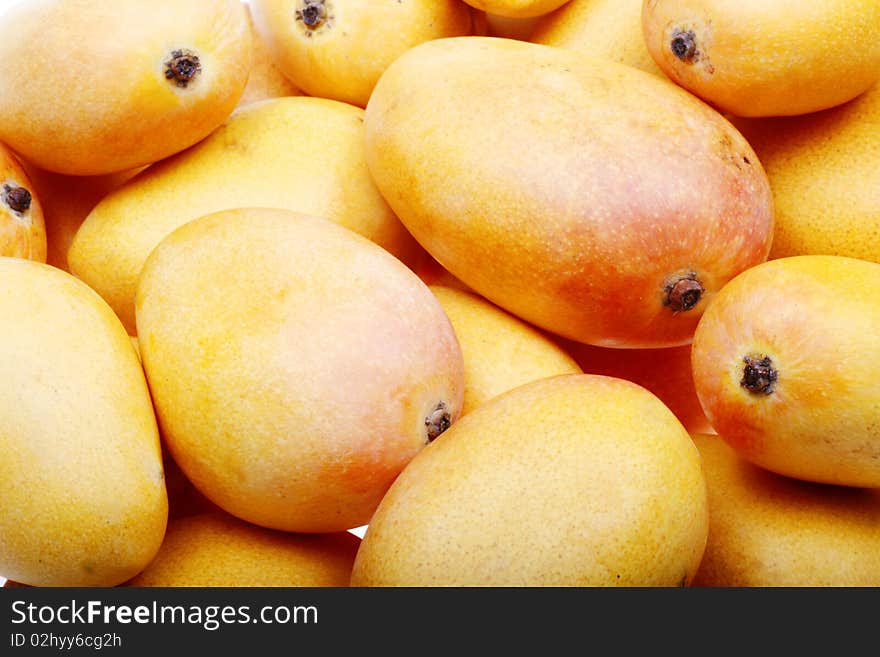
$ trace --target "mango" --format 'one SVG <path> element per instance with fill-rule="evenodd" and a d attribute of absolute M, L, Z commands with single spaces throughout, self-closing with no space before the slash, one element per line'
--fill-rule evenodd
<path fill-rule="evenodd" d="M 715 292 L 736 274 L 767 259 L 773 230 L 772 196 L 765 173 L 749 144 L 726 119 L 684 90 L 634 68 L 553 47 L 507 39 L 475 36 L 436 40 L 411 48 L 386 70 L 373 93 L 365 117 L 367 163 L 376 185 L 409 231 L 442 266 L 482 296 L 533 325 L 570 339 L 601 346 L 639 348 L 676 346 L 689 343 L 700 315 Z M 498 107 L 516 107 L 514 112 L 499 112 Z"/>
<path fill-rule="evenodd" d="M 689 432 L 714 433 L 697 396 L 693 377 L 690 345 L 657 349 L 618 349 L 597 347 L 562 339 L 557 342 L 577 363 L 585 373 L 602 375 L 625 379 L 644 387 L 657 396 L 676 416 Z"/>
<path fill-rule="evenodd" d="M 251 66 L 252 46 L 244 6 L 239 0 L 194 0 L 184 3 L 173 0 L 117 0 L 109 11 L 105 0 L 46 0 L 17 3 L 4 14 L 4 37 L 0 43 L 0 139 L 38 168 L 71 175 L 99 175 L 135 168 L 165 158 L 198 142 L 220 125 L 234 109 L 246 85 Z"/>
<path fill-rule="evenodd" d="M 99 202 L 77 231 L 68 253 L 70 270 L 100 293 L 114 309 L 130 332 L 135 332 L 134 299 L 139 273 L 148 255 L 162 238 L 184 223 L 213 212 L 240 207 L 261 206 L 287 209 L 327 218 L 359 232 L 411 265 L 418 260 L 421 250 L 376 189 L 365 163 L 363 109 L 335 101 L 301 96 L 265 100 L 240 109 L 219 129 L 192 149 L 150 167 Z"/>
<path fill-rule="evenodd" d="M 332 99 L 364 107 L 380 75 L 394 59 L 411 47 L 431 39 L 472 34 L 471 11 L 461 0 L 409 0 L 405 3 L 394 0 L 252 0 L 252 10 L 257 28 L 277 66 L 297 86 L 310 95 Z"/>
<path fill-rule="evenodd" d="M 179 518 L 170 522 L 162 547 L 147 568 L 126 584 L 132 587 L 338 587 L 347 586 L 360 539 L 346 532 L 316 535 L 294 534 L 270 530 L 245 523 L 221 512 Z"/>
<path fill-rule="evenodd" d="M 452 325 L 462 351 L 465 383 L 462 413 L 464 415 L 502 393 L 520 385 L 539 379 L 562 374 L 582 373 L 581 368 L 564 350 L 536 329 L 473 293 L 440 285 L 430 285 L 430 289 L 443 308 Z"/>
<path fill-rule="evenodd" d="M 706 485 L 698 451 L 679 421 L 655 396 L 639 386 L 620 379 L 582 374 L 569 374 L 537 380 L 506 392 L 462 417 L 450 429 L 411 460 L 381 502 L 368 527 L 357 554 L 350 583 L 354 586 L 680 586 L 692 582 L 707 540 L 708 516 Z"/>
<path fill-rule="evenodd" d="M 168 510 L 157 424 L 144 374 L 124 328 L 101 297 L 72 275 L 50 266 L 23 259 L 0 257 L 0 441 L 0 500 L 0 573 L 11 580 L 34 586 L 117 586 L 147 566 L 158 550 L 164 535 Z"/>
<path fill-rule="evenodd" d="M 880 80 L 880 5 L 874 0 L 783 0 L 770 3 L 756 1 L 716 0 L 643 0 L 642 23 L 644 40 L 651 55 L 659 67 L 674 81 L 722 111 L 738 116 L 752 117 L 806 114 L 836 106 L 854 98 Z"/>
<path fill-rule="evenodd" d="M 487 15 L 491 14 L 501 17 L 525 19 L 540 16 L 554 10 L 569 0 L 463 0 L 476 9 L 485 11 Z"/>
<path fill-rule="evenodd" d="M 246 3 L 247 16 L 251 34 L 253 50 L 253 63 L 247 83 L 238 104 L 239 107 L 263 100 L 272 98 L 302 95 L 302 91 L 291 82 L 281 71 L 276 64 L 267 45 L 257 30 L 253 20 L 251 5 Z"/>
<path fill-rule="evenodd" d="M 0 256 L 25 258 L 41 262 L 46 262 L 47 243 L 46 231 L 42 204 L 23 165 L 9 149 L 0 142 Z"/>
<path fill-rule="evenodd" d="M 692 435 L 701 454 L 709 493 L 709 538 L 693 585 L 707 587 L 880 587 L 880 491 L 829 486 L 800 481 L 771 473 L 740 458 L 724 440 L 714 435 Z"/>
<path fill-rule="evenodd" d="M 779 474 L 813 482 L 863 487 L 880 487 L 880 342 L 877 337 L 880 320 L 880 264 L 846 257 L 815 255 L 777 259 L 761 264 L 739 275 L 719 292 L 697 326 L 691 350 L 695 387 L 702 406 L 714 429 L 741 455 L 752 463 Z"/>
<path fill-rule="evenodd" d="M 554 11 L 539 18 L 528 40 L 537 43 L 570 49 L 587 56 L 598 57 L 634 67 L 653 74 L 665 80 L 667 76 L 656 64 L 647 49 L 642 34 L 642 21 L 641 16 L 642 0 L 571 0 Z"/>
<path fill-rule="evenodd" d="M 769 178 L 776 210 L 774 236 L 769 258 L 773 259 L 801 255 L 836 255 L 880 262 L 880 157 L 880 84 L 876 84 L 868 91 L 844 105 L 804 116 L 737 120 L 736 124 L 756 150 Z"/>
<path fill-rule="evenodd" d="M 279 209 L 247 208 L 215 213 L 185 224 L 163 239 L 148 258 L 138 284 L 136 314 L 141 355 L 165 441 L 175 462 L 199 491 L 224 510 L 244 520 L 270 528 L 301 532 L 334 532 L 367 524 L 379 500 L 405 464 L 460 416 L 464 386 L 462 356 L 453 329 L 436 298 L 412 271 L 374 243 L 328 220 Z"/>

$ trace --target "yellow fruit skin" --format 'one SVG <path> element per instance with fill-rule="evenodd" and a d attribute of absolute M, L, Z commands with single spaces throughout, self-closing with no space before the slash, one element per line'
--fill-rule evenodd
<path fill-rule="evenodd" d="M 427 441 L 426 420 L 440 400 L 446 404 L 451 422 L 460 414 L 464 385 L 461 353 L 452 328 L 437 300 L 411 270 L 371 242 L 327 220 L 266 208 L 224 211 L 190 222 L 164 239 L 147 260 L 138 288 L 137 325 L 141 353 L 164 438 L 176 463 L 204 495 L 228 512 L 254 524 L 291 531 L 316 532 L 340 531 L 366 524 L 391 481 Z"/>
<path fill-rule="evenodd" d="M 692 348 L 694 379 L 697 395 L 714 429 L 745 458 L 764 468 L 786 476 L 822 483 L 880 488 L 880 407 L 877 390 L 880 379 L 880 293 L 880 264 L 837 256 L 799 256 L 770 261 L 746 271 L 728 284 L 715 298 L 697 327 Z M 769 358 L 777 377 L 768 394 L 747 390 L 745 357 Z"/>
<path fill-rule="evenodd" d="M 540 16 L 552 11 L 564 4 L 568 0 L 464 0 L 470 6 L 501 17 L 514 18 L 530 18 Z"/>
<path fill-rule="evenodd" d="M 758 0 L 643 0 L 643 37 L 651 56 L 671 79 L 725 112 L 744 117 L 795 115 L 813 112 L 839 105 L 862 93 L 880 79 L 880 5 L 874 0 L 779 0 L 769 3 Z M 677 44 L 681 57 L 675 54 L 672 47 Z"/>
<path fill-rule="evenodd" d="M 619 379 L 574 373 L 540 380 L 512 389 L 468 414 L 414 458 L 395 481 L 372 518 L 358 552 L 350 582 L 355 586 L 678 586 L 690 583 L 697 569 L 707 540 L 708 516 L 705 483 L 698 453 L 685 429 L 658 399 L 641 387 Z"/>
<path fill-rule="evenodd" d="M 693 585 L 708 587 L 826 587 L 880 586 L 880 491 L 828 486 L 799 481 L 771 473 L 742 460 L 720 437 L 713 435 L 692 435 L 702 457 L 709 495 L 709 539 Z"/>
<path fill-rule="evenodd" d="M 364 159 L 362 109 L 336 101 L 305 97 L 268 99 L 239 109 L 225 124 L 197 146 L 149 168 L 101 201 L 92 211 L 77 232 L 68 254 L 70 270 L 100 293 L 116 311 L 129 331 L 135 332 L 134 295 L 141 266 L 160 240 L 180 225 L 206 214 L 232 208 L 257 206 L 282 208 L 325 217 L 368 237 L 409 264 L 418 261 L 421 250 L 385 202 L 372 181 Z"/>
<path fill-rule="evenodd" d="M 244 89 L 251 66 L 252 46 L 243 4 L 238 0 L 196 0 L 180 4 L 175 0 L 118 0 L 109 12 L 105 0 L 44 0 L 18 3 L 4 14 L 4 38 L 0 43 L 0 60 L 4 63 L 0 81 L 0 138 L 35 166 L 51 171 L 74 175 L 97 175 L 121 171 L 149 164 L 186 148 L 208 135 L 233 111 Z M 197 54 L 202 71 L 184 88 L 166 77 L 166 64 L 180 48 Z"/>
<path fill-rule="evenodd" d="M 302 91 L 293 84 L 277 67 L 267 46 L 257 31 L 253 21 L 251 5 L 247 3 L 246 7 L 251 33 L 253 48 L 253 65 L 244 91 L 238 103 L 238 108 L 258 101 L 272 98 L 302 95 Z"/>
<path fill-rule="evenodd" d="M 666 75 L 656 64 L 647 49 L 642 34 L 641 9 L 643 0 L 570 0 L 557 10 L 540 18 L 528 39 L 532 42 L 570 49 L 587 56 L 596 57 L 631 66 L 665 79 Z"/>
<path fill-rule="evenodd" d="M 347 586 L 360 539 L 347 532 L 316 535 L 293 534 L 266 529 L 245 523 L 221 512 L 176 519 L 169 524 L 165 540 L 157 556 L 144 571 L 127 584 L 133 587 L 337 587 Z"/>
<path fill-rule="evenodd" d="M 760 119 L 738 119 L 736 124 L 756 150 L 770 180 L 776 211 L 774 237 L 770 254 L 771 259 L 801 255 L 839 255 L 880 262 L 880 120 L 880 83 L 854 100 L 835 108 L 803 116 Z"/>
<path fill-rule="evenodd" d="M 26 164 L 26 169 L 39 196 L 43 208 L 47 250 L 45 262 L 51 265 L 69 272 L 67 257 L 70 246 L 79 227 L 98 202 L 142 170 L 141 168 L 98 176 L 72 176 L 45 171 Z"/>
<path fill-rule="evenodd" d="M 47 265 L 14 258 L 0 258 L 0 436 L 0 500 L 0 573 L 13 580 L 35 586 L 115 586 L 135 575 L 153 558 L 163 538 L 168 514 L 157 425 L 144 375 L 128 336 L 110 308 L 89 288 L 69 274 Z"/>
<path fill-rule="evenodd" d="M 567 353 L 536 329 L 475 294 L 448 287 L 433 285 L 429 287 L 441 304 L 452 325 L 461 348 L 464 361 L 465 389 L 462 414 L 466 414 L 500 394 L 520 385 L 539 379 L 562 374 L 582 373 L 581 369 Z"/>
<path fill-rule="evenodd" d="M 47 242 L 43 208 L 40 197 L 22 164 L 8 148 L 0 142 L 0 256 L 25 258 L 40 262 L 46 262 Z M 20 202 L 8 196 L 9 192 L 24 188 L 30 195 L 29 207 L 25 209 Z"/>
<path fill-rule="evenodd" d="M 431 39 L 472 34 L 470 7 L 458 0 L 328 0 L 324 19 L 312 29 L 303 20 L 294 18 L 305 6 L 304 0 L 253 0 L 252 9 L 256 25 L 277 65 L 292 82 L 312 96 L 328 98 L 364 107 L 380 75 L 394 59 L 411 47 Z"/>
<path fill-rule="evenodd" d="M 638 348 L 676 346 L 689 343 L 700 314 L 716 290 L 738 273 L 766 259 L 772 236 L 772 198 L 766 176 L 749 144 L 722 116 L 682 89 L 633 68 L 552 47 L 507 39 L 475 36 L 436 40 L 411 48 L 384 72 L 365 113 L 367 162 L 377 186 L 410 232 L 445 269 L 490 301 L 534 325 L 567 338 L 600 346 Z M 693 271 L 704 288 L 700 301 L 686 312 L 674 312 L 666 302 L 669 280 Z M 503 106 L 516 106 L 516 112 L 498 113 Z"/>

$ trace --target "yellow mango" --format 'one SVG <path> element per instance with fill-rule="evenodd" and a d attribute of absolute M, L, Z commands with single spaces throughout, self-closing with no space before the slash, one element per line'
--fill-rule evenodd
<path fill-rule="evenodd" d="M 252 0 L 252 10 L 258 30 L 278 67 L 296 85 L 310 95 L 337 100 L 362 107 L 366 105 L 376 81 L 391 62 L 410 47 L 431 39 L 471 34 L 472 28 L 470 8 L 460 0 L 328 0 Z"/>
<path fill-rule="evenodd" d="M 73 175 L 97 175 L 127 170 L 160 160 L 196 143 L 220 125 L 234 109 L 246 85 L 251 66 L 252 46 L 244 6 L 239 0 L 115 0 L 112 5 L 103 0 L 42 0 L 17 3 L 5 12 L 3 38 L 0 43 L 0 138 L 24 158 L 42 169 Z"/>
<path fill-rule="evenodd" d="M 409 231 L 445 269 L 488 300 L 535 326 L 576 341 L 608 347 L 649 348 L 689 344 L 700 315 L 718 289 L 738 273 L 767 259 L 773 230 L 772 196 L 765 172 L 747 141 L 725 118 L 681 88 L 634 68 L 554 47 L 507 39 L 474 36 L 434 40 L 409 49 L 384 72 L 366 109 L 366 160 L 376 185 Z"/>
<path fill-rule="evenodd" d="M 705 552 L 694 582 L 694 586 L 733 587 L 825 587 L 880 586 L 880 491 L 828 486 L 800 481 L 771 473 L 740 458 L 724 440 L 714 435 L 692 435 L 702 457 L 709 496 L 709 536 Z"/>
<path fill-rule="evenodd" d="M 460 413 L 464 386 L 462 356 L 452 328 L 439 303 L 413 272 L 374 243 L 328 220 L 277 209 L 247 208 L 215 213 L 185 224 L 164 238 L 148 258 L 138 284 L 136 317 L 141 355 L 165 441 L 176 463 L 200 492 L 224 510 L 247 521 L 270 528 L 304 532 L 340 531 L 365 524 L 392 480 L 418 451 L 455 421 Z"/>
<path fill-rule="evenodd" d="M 539 380 L 508 391 L 461 418 L 410 462 L 390 488 L 370 522 L 354 562 L 352 586 L 683 586 L 692 582 L 706 545 L 708 526 L 707 493 L 699 453 L 679 421 L 653 394 L 625 380 L 573 373 Z"/>
<path fill-rule="evenodd" d="M 776 259 L 757 266 L 737 276 L 719 292 L 697 326 L 691 350 L 695 390 L 712 427 L 745 458 L 778 474 L 820 483 L 880 488 L 880 312 L 880 264 L 841 256 L 814 255 Z"/>
<path fill-rule="evenodd" d="M 140 572 L 156 554 L 164 534 L 168 509 L 157 425 L 145 377 L 127 333 L 106 303 L 91 289 L 71 275 L 56 268 L 26 260 L 0 257 L 0 449 L 0 500 L 0 573 L 12 580 L 35 586 L 116 586 Z"/>
<path fill-rule="evenodd" d="M 880 79 L 880 4 L 874 0 L 775 0 L 769 3 L 761 0 L 643 0 L 642 21 L 644 42 L 655 62 L 670 78 L 723 112 L 745 117 L 793 115 L 809 113 L 839 105 L 861 94 Z"/>

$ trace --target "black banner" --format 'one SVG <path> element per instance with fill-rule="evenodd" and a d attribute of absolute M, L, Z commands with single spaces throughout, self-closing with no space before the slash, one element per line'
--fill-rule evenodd
<path fill-rule="evenodd" d="M 387 652 L 415 639 L 419 644 L 397 652 L 460 651 L 477 638 L 491 641 L 494 647 L 554 646 L 601 654 L 626 649 L 681 649 L 690 646 L 705 650 L 738 646 L 753 651 L 757 636 L 764 647 L 775 641 L 788 650 L 801 643 L 815 649 L 825 641 L 835 651 L 859 641 L 859 634 L 876 632 L 878 589 L 723 589 L 439 588 L 435 589 L 191 588 L 9 588 L 0 590 L 3 624 L 0 655 L 69 653 L 150 654 L 188 649 L 220 649 L 224 652 L 248 650 L 256 655 L 301 652 L 306 648 L 336 653 L 343 649 Z M 601 648 L 610 641 L 614 650 Z"/>

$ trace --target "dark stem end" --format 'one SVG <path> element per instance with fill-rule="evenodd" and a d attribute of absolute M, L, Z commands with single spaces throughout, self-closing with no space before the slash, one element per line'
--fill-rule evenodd
<path fill-rule="evenodd" d="M 702 297 L 704 290 L 702 285 L 697 278 L 695 273 L 691 272 L 685 276 L 678 279 L 667 285 L 666 290 L 667 296 L 665 302 L 675 313 L 689 311 L 696 306 Z"/>
<path fill-rule="evenodd" d="M 25 187 L 13 187 L 7 184 L 3 184 L 2 200 L 14 211 L 20 215 L 27 211 L 30 207 L 32 202 L 32 195 Z"/>
<path fill-rule="evenodd" d="M 173 51 L 169 60 L 165 62 L 165 78 L 175 83 L 177 87 L 186 88 L 195 77 L 200 74 L 202 69 L 199 56 L 193 52 L 185 49 L 179 49 Z"/>
<path fill-rule="evenodd" d="M 451 426 L 451 415 L 445 402 L 440 401 L 426 418 L 424 422 L 426 429 L 427 443 L 432 442 Z"/>
<path fill-rule="evenodd" d="M 692 63 L 695 59 L 697 53 L 696 40 L 696 34 L 691 30 L 684 31 L 676 29 L 673 34 L 670 43 L 670 48 L 674 56 L 680 60 L 687 63 Z"/>
<path fill-rule="evenodd" d="M 775 384 L 778 378 L 778 371 L 774 368 L 772 360 L 769 356 L 762 355 L 751 355 L 743 357 L 743 376 L 740 382 L 741 386 L 753 394 L 769 395 L 773 392 Z"/>

